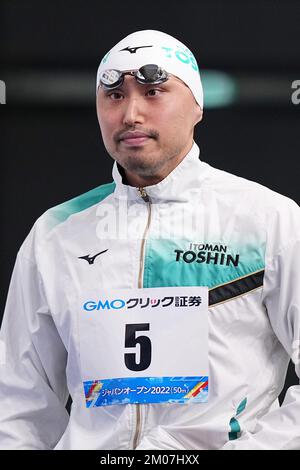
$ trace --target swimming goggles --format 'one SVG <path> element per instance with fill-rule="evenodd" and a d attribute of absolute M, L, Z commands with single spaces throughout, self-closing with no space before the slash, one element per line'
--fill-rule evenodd
<path fill-rule="evenodd" d="M 151 84 L 153 85 L 162 83 L 168 80 L 169 74 L 162 68 L 155 64 L 147 64 L 136 70 L 121 71 L 114 69 L 108 69 L 101 72 L 99 78 L 99 83 L 102 88 L 106 90 L 111 90 L 117 88 L 123 84 L 125 75 L 129 75 L 134 76 L 137 82 L 141 84 Z"/>

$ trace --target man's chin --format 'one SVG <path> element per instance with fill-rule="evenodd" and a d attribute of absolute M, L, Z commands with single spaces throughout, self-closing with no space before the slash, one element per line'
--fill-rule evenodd
<path fill-rule="evenodd" d="M 162 164 L 158 163 L 151 158 L 138 154 L 140 155 L 135 155 L 130 157 L 125 160 L 121 159 L 118 162 L 125 170 L 142 176 L 151 176 L 156 173 L 161 165 Z"/>

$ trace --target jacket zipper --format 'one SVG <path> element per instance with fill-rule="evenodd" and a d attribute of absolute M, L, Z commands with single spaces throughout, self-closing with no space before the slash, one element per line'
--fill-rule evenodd
<path fill-rule="evenodd" d="M 144 259 L 144 253 L 145 245 L 147 234 L 149 230 L 151 219 L 151 201 L 145 189 L 141 187 L 137 189 L 143 200 L 147 203 L 148 207 L 148 217 L 146 226 L 144 232 L 141 246 L 140 257 L 139 271 L 138 282 L 138 288 L 143 288 L 143 281 Z M 136 428 L 133 441 L 133 449 L 136 449 L 138 442 L 140 434 L 141 426 L 141 404 L 136 404 Z"/>

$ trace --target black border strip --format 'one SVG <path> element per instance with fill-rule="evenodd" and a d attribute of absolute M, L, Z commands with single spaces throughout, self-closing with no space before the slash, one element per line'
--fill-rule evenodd
<path fill-rule="evenodd" d="M 249 292 L 263 285 L 264 269 L 239 279 L 235 280 L 223 285 L 209 290 L 209 307 L 222 302 L 229 300 Z"/>

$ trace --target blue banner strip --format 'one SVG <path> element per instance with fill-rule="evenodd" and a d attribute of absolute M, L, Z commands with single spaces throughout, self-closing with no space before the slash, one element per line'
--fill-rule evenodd
<path fill-rule="evenodd" d="M 161 403 L 165 402 L 172 403 L 197 403 L 206 402 L 208 398 L 208 376 L 198 376 L 196 377 L 135 377 L 108 379 L 89 381 L 83 382 L 86 404 L 87 408 L 102 406 L 126 404 L 134 404 Z"/>

